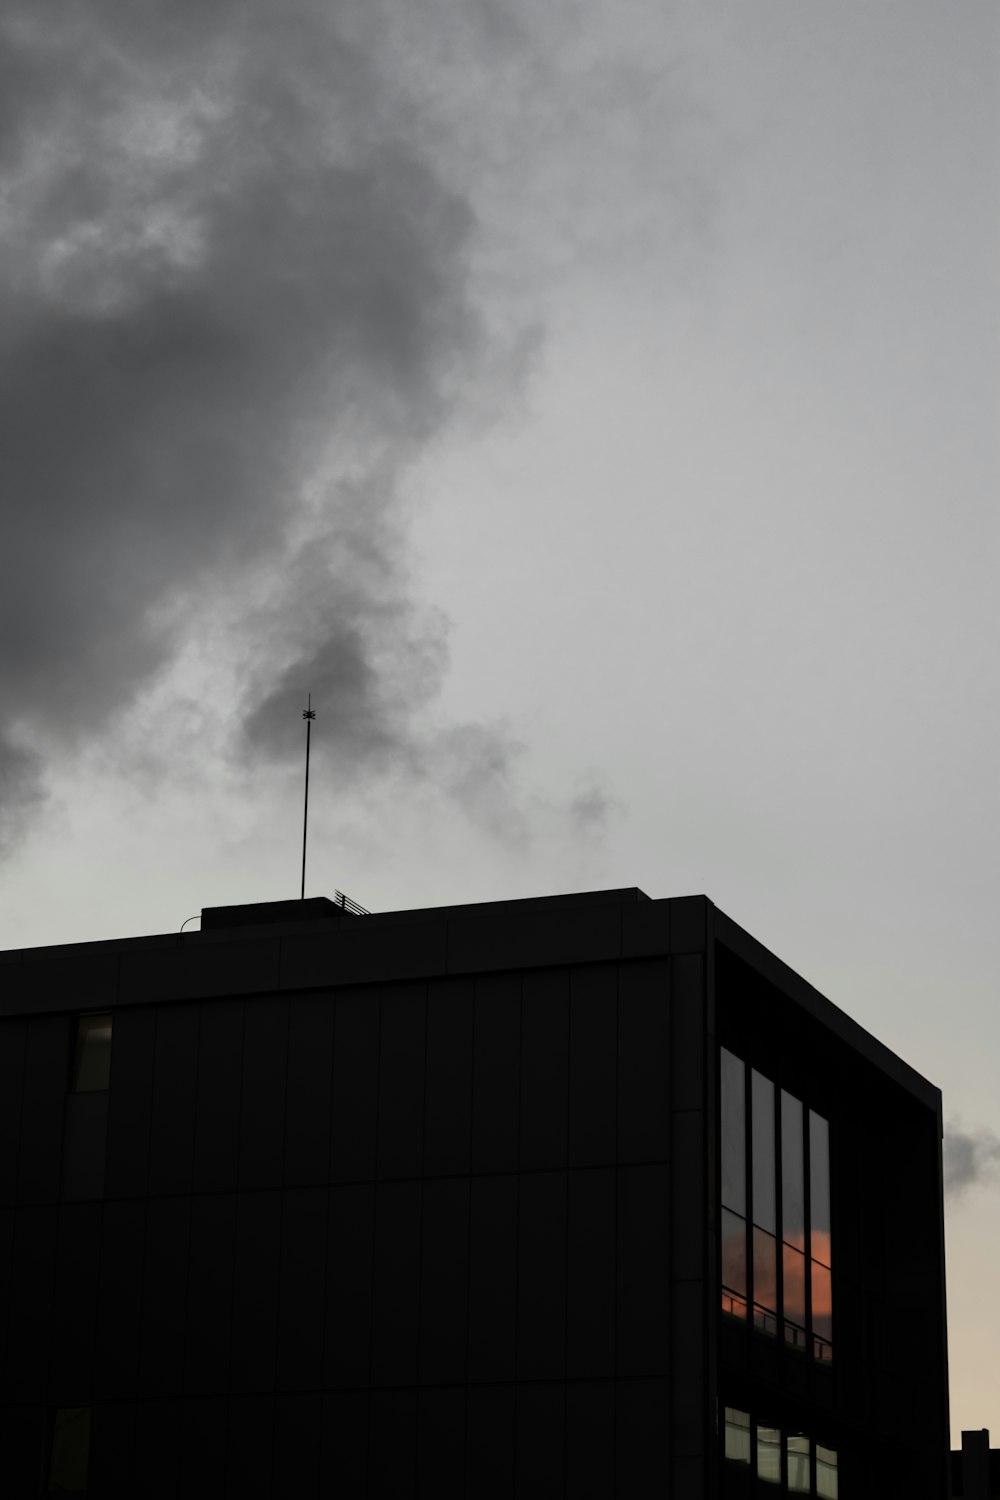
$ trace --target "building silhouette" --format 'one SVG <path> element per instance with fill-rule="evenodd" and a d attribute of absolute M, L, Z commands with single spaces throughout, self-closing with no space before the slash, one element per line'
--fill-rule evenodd
<path fill-rule="evenodd" d="M 701 896 L 657 901 L 631 889 L 373 915 L 322 899 L 205 910 L 200 932 L 0 954 L 0 1271 L 3 1299 L 0 1493 L 148 1497 L 596 1497 L 946 1497 L 949 1481 L 940 1093 Z"/>
<path fill-rule="evenodd" d="M 961 1448 L 951 1453 L 951 1496 L 956 1500 L 1000 1500 L 1000 1449 L 990 1449 L 989 1429 L 963 1431 L 961 1435 Z"/>

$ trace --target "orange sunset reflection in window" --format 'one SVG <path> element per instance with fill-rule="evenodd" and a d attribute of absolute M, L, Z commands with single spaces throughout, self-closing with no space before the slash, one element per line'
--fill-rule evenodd
<path fill-rule="evenodd" d="M 828 1121 L 724 1047 L 720 1057 L 721 1255 L 721 1307 L 728 1317 L 751 1323 L 758 1332 L 783 1339 L 787 1346 L 825 1363 L 832 1359 L 833 1308 Z"/>

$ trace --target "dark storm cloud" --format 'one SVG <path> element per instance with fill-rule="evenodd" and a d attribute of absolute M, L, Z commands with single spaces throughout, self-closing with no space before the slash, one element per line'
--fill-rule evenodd
<path fill-rule="evenodd" d="M 943 1150 L 946 1194 L 951 1197 L 958 1197 L 974 1186 L 1000 1183 L 1000 1139 L 990 1129 L 963 1130 L 959 1122 L 951 1122 L 945 1132 Z"/>
<path fill-rule="evenodd" d="M 385 69 L 363 5 L 97 0 L 69 8 L 14 0 L 0 18 L 0 194 L 5 252 L 0 295 L 0 431 L 5 519 L 0 568 L 0 727 L 16 721 L 30 745 L 71 747 L 103 731 L 170 662 L 209 598 L 228 597 L 244 657 L 241 753 L 279 759 L 300 749 L 298 712 L 306 689 L 327 706 L 327 744 L 363 771 L 445 776 L 463 801 L 503 784 L 517 752 L 501 732 L 479 724 L 420 738 L 414 717 L 435 695 L 446 667 L 444 622 L 418 616 L 408 599 L 398 509 L 399 476 L 475 377 L 483 349 L 480 321 L 466 291 L 474 217 L 423 144 L 420 112 Z M 19 740 L 1 740 L 8 822 L 36 796 L 36 764 Z M 242 579 L 267 572 L 265 598 L 240 616 Z"/>
<path fill-rule="evenodd" d="M 527 834 L 525 811 L 515 785 L 516 764 L 523 748 L 500 723 L 469 723 L 435 727 L 422 722 L 422 710 L 432 701 L 443 681 L 448 666 L 447 625 L 436 611 L 419 611 L 406 599 L 401 543 L 387 511 L 379 521 L 345 503 L 333 533 L 306 545 L 285 572 L 294 608 L 283 598 L 280 609 L 262 611 L 257 626 L 269 643 L 270 669 L 249 672 L 252 703 L 243 722 L 240 750 L 251 762 L 260 757 L 299 763 L 302 751 L 301 711 L 308 691 L 319 716 L 313 751 L 332 760 L 338 784 L 347 786 L 375 775 L 416 780 L 440 788 L 474 820 L 508 843 L 524 843 Z"/>
<path fill-rule="evenodd" d="M 434 614 L 422 619 L 406 596 L 402 541 L 392 515 L 391 479 L 371 472 L 361 485 L 349 484 L 338 487 L 332 528 L 311 538 L 284 562 L 282 589 L 274 603 L 259 610 L 255 625 L 266 660 L 262 666 L 248 669 L 249 689 L 240 748 L 249 758 L 298 759 L 301 753 L 301 711 L 308 690 L 323 721 L 316 749 L 335 756 L 342 776 L 391 769 L 417 771 L 419 754 L 412 728 L 412 717 L 437 689 L 447 664 L 443 622 Z"/>

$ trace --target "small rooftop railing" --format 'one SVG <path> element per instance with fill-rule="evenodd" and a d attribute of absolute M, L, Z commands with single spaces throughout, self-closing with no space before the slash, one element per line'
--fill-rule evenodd
<path fill-rule="evenodd" d="M 370 911 L 357 903 L 340 890 L 335 890 L 335 904 L 341 907 L 345 911 L 356 916 L 371 915 Z"/>

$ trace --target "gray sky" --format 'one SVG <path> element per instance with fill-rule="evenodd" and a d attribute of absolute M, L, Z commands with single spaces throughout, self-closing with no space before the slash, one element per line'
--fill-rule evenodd
<path fill-rule="evenodd" d="M 175 928 L 202 906 L 297 892 L 302 701 L 317 705 L 310 888 L 342 888 L 373 909 L 637 883 L 655 896 L 701 890 L 944 1089 L 952 1130 L 948 1235 L 953 1425 L 1000 1429 L 1000 1312 L 988 1294 L 1000 1229 L 996 880 L 997 760 L 998 57 L 994 0 L 699 5 L 620 1 L 351 3 L 8 3 L 0 20 L 1 446 L 5 503 L 0 595 L 0 943 L 8 947 Z"/>

